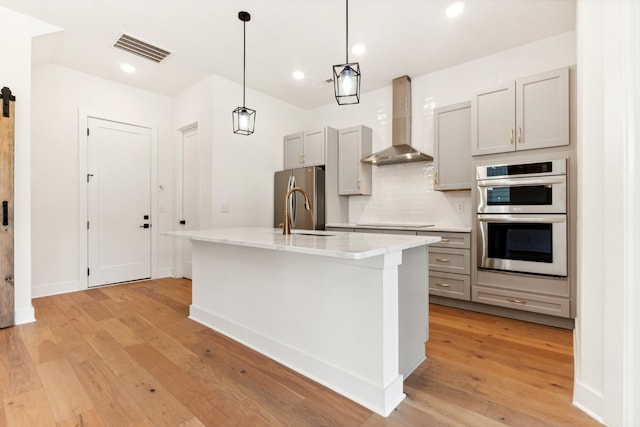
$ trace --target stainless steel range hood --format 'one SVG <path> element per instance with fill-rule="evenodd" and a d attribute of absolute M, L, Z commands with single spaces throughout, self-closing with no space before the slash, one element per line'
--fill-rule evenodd
<path fill-rule="evenodd" d="M 410 145 L 411 139 L 411 79 L 407 76 L 402 76 L 393 80 L 392 133 L 392 146 L 360 160 L 364 163 L 370 163 L 376 165 L 385 165 L 414 162 L 432 162 L 434 158 L 417 150 Z"/>

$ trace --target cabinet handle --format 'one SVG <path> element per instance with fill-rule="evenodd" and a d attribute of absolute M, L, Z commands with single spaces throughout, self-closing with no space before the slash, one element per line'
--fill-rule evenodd
<path fill-rule="evenodd" d="M 522 131 L 521 127 L 518 127 L 518 134 L 517 136 L 519 145 L 521 142 L 522 144 Z"/>
<path fill-rule="evenodd" d="M 436 261 L 441 262 L 448 262 L 446 263 L 450 262 L 450 260 L 445 258 L 436 258 Z"/>
<path fill-rule="evenodd" d="M 512 127 L 510 130 L 510 144 L 513 144 L 514 142 L 514 130 Z"/>
<path fill-rule="evenodd" d="M 450 287 L 450 284 L 446 283 L 434 283 L 438 286 L 443 287 Z"/>
<path fill-rule="evenodd" d="M 437 184 L 438 184 L 438 173 L 436 170 L 434 173 L 434 183 Z"/>
<path fill-rule="evenodd" d="M 515 298 L 507 298 L 507 301 L 510 302 L 518 304 L 526 304 L 527 302 L 526 300 Z"/>
<path fill-rule="evenodd" d="M 441 243 L 446 243 L 450 242 L 450 239 L 446 238 L 441 238 Z"/>

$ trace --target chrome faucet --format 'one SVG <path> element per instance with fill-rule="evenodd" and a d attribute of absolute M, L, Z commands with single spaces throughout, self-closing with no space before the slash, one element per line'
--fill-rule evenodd
<path fill-rule="evenodd" d="M 293 187 L 285 194 L 285 207 L 284 214 L 283 231 L 283 235 L 291 235 L 291 222 L 289 217 L 289 213 L 288 202 L 290 195 L 297 191 L 303 194 L 304 200 L 304 206 L 306 210 L 311 211 L 312 207 L 308 196 L 302 188 L 298 187 Z"/>

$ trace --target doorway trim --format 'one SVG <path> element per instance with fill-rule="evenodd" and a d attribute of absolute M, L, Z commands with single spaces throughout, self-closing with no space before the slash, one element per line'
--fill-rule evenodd
<path fill-rule="evenodd" d="M 151 163 L 150 167 L 151 215 L 152 222 L 151 233 L 151 278 L 158 278 L 159 266 L 159 226 L 160 222 L 158 204 L 158 131 L 157 126 L 136 118 L 124 117 L 117 114 L 97 111 L 81 107 L 78 111 L 78 173 L 79 194 L 78 227 L 78 280 L 81 289 L 89 289 L 89 284 L 87 272 L 88 266 L 88 233 L 87 229 L 88 213 L 88 198 L 87 185 L 88 161 L 87 157 L 88 153 L 87 147 L 88 141 L 87 130 L 89 118 L 93 118 L 151 129 L 151 144 L 150 149 Z"/>

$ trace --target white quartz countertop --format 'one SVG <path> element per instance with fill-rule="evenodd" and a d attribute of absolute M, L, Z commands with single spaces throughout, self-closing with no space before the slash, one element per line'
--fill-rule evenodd
<path fill-rule="evenodd" d="M 226 228 L 205 230 L 162 232 L 164 236 L 187 238 L 195 241 L 210 242 L 272 250 L 349 259 L 362 259 L 439 242 L 441 237 L 431 236 L 415 236 L 327 231 L 294 230 L 291 235 L 285 236 L 280 229 L 253 227 L 251 228 Z"/>
<path fill-rule="evenodd" d="M 418 224 L 386 224 L 382 223 L 376 224 L 360 224 L 338 223 L 333 223 L 331 224 L 326 224 L 326 227 L 362 229 L 398 230 L 417 231 L 448 232 L 463 232 L 467 233 L 471 232 L 471 227 L 442 226 L 436 225 L 430 226 L 426 226 Z"/>

